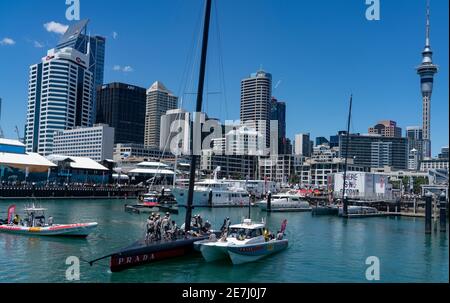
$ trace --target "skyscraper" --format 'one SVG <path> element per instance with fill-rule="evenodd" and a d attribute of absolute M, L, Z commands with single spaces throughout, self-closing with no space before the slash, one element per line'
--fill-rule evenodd
<path fill-rule="evenodd" d="M 423 157 L 423 145 L 424 147 L 423 138 L 423 131 L 421 127 L 417 126 L 410 126 L 406 128 L 406 136 L 408 140 L 408 152 L 411 152 L 414 148 L 416 151 L 419 159 L 420 161 Z"/>
<path fill-rule="evenodd" d="M 171 93 L 161 82 L 157 81 L 147 90 L 147 95 L 145 117 L 145 126 L 144 145 L 147 147 L 160 148 L 160 133 L 161 117 L 169 110 L 177 108 L 178 98 Z"/>
<path fill-rule="evenodd" d="M 417 73 L 419 74 L 421 81 L 421 87 L 423 107 L 422 120 L 423 118 L 423 139 L 424 143 L 423 148 L 423 157 L 431 157 L 431 133 L 430 129 L 431 119 L 431 99 L 433 87 L 434 76 L 438 71 L 437 65 L 433 64 L 432 59 L 432 53 L 430 42 L 430 13 L 429 0 L 428 0 L 427 4 L 426 25 L 426 38 L 425 47 L 422 53 L 423 59 L 421 65 L 417 67 Z"/>
<path fill-rule="evenodd" d="M 181 152 L 188 155 L 190 148 L 190 114 L 182 109 L 174 109 L 172 110 L 168 110 L 165 114 L 161 116 L 160 129 L 160 142 L 159 149 L 163 151 L 168 154 L 173 151 Z M 180 136 L 183 138 L 177 142 L 176 140 L 172 141 L 175 136 Z M 173 133 L 171 128 L 172 126 L 178 128 Z M 171 144 L 175 144 L 178 143 L 178 147 L 176 145 L 171 147 Z"/>
<path fill-rule="evenodd" d="M 89 56 L 89 71 L 93 74 L 92 99 L 92 110 L 90 124 L 91 125 L 96 121 L 96 89 L 103 84 L 104 74 L 105 50 L 106 38 L 99 36 L 91 36 L 87 34 L 87 26 L 90 20 L 82 20 L 70 26 L 62 37 L 56 48 L 61 49 L 66 47 L 70 47 L 84 54 Z"/>
<path fill-rule="evenodd" d="M 111 83 L 97 88 L 97 110 L 96 123 L 107 124 L 115 129 L 115 138 L 114 143 L 129 143 L 144 144 L 145 115 L 146 99 L 146 89 L 136 86 L 123 83 Z"/>
<path fill-rule="evenodd" d="M 241 122 L 259 132 L 260 134 L 265 136 L 265 146 L 269 148 L 270 138 L 270 108 L 272 93 L 272 75 L 261 70 L 240 81 L 241 82 L 241 93 L 240 116 Z"/>
<path fill-rule="evenodd" d="M 301 155 L 306 157 L 310 157 L 312 152 L 312 146 L 313 148 L 310 138 L 310 134 L 304 134 L 300 133 L 295 135 L 294 150 L 294 154 L 297 155 Z"/>
<path fill-rule="evenodd" d="M 366 166 L 373 168 L 381 168 L 385 166 L 389 166 L 395 169 L 407 169 L 408 165 L 408 152 L 407 147 L 408 143 L 406 138 L 386 137 L 379 135 L 364 135 L 350 134 L 348 142 L 348 153 L 347 150 L 347 134 L 342 134 L 338 137 L 340 142 L 339 157 L 343 157 L 347 155 L 348 159 L 353 159 L 354 164 Z"/>
<path fill-rule="evenodd" d="M 80 126 L 90 126 L 92 107 L 92 92 L 93 74 L 88 70 L 90 57 L 72 48 L 68 47 L 59 50 L 55 49 L 49 50 L 46 57 L 42 58 L 41 63 L 30 66 L 28 105 L 26 124 L 26 144 L 27 152 L 37 152 L 43 155 L 52 154 L 53 138 L 55 132 Z"/>
<path fill-rule="evenodd" d="M 399 127 L 397 127 L 397 123 L 395 121 L 389 120 L 385 120 L 383 121 L 379 121 L 374 127 L 370 127 L 369 130 L 369 134 L 378 134 L 383 136 L 384 137 L 401 137 L 402 135 L 402 129 Z"/>
<path fill-rule="evenodd" d="M 286 103 L 278 101 L 274 96 L 271 100 L 270 115 L 270 120 L 277 121 L 278 123 L 278 154 L 288 154 L 288 145 L 286 135 Z"/>

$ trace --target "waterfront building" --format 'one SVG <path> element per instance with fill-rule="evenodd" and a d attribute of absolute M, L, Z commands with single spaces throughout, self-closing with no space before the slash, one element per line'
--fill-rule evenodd
<path fill-rule="evenodd" d="M 148 147 L 156 148 L 160 148 L 160 135 L 161 127 L 160 129 L 161 117 L 169 110 L 177 108 L 178 98 L 171 93 L 161 82 L 157 81 L 147 90 L 145 117 L 145 122 L 144 145 Z"/>
<path fill-rule="evenodd" d="M 385 121 L 380 121 L 374 126 L 369 128 L 369 134 L 376 134 L 380 135 L 384 137 L 398 137 L 396 138 L 402 137 L 402 129 L 399 127 L 397 127 L 397 123 L 395 121 L 389 120 L 383 120 Z"/>
<path fill-rule="evenodd" d="M 379 135 L 363 135 L 351 134 L 349 137 L 348 154 L 346 145 L 347 135 L 340 135 L 340 150 L 339 157 L 347 156 L 349 159 L 353 159 L 356 165 L 368 166 L 372 168 L 377 168 L 385 166 L 390 166 L 396 169 L 407 169 L 408 165 L 408 146 L 406 138 L 386 137 Z"/>
<path fill-rule="evenodd" d="M 147 147 L 142 144 L 128 143 L 119 143 L 114 145 L 113 160 L 119 162 L 127 161 L 131 159 L 141 159 L 138 161 L 143 161 L 143 159 L 154 160 L 158 160 L 162 158 L 166 158 L 171 159 L 175 157 L 170 153 L 163 153 L 163 151 L 158 148 Z"/>
<path fill-rule="evenodd" d="M 420 162 L 420 170 L 423 171 L 427 172 L 431 170 L 446 170 L 448 174 L 449 168 L 449 159 L 429 158 L 425 159 Z"/>
<path fill-rule="evenodd" d="M 307 187 L 326 188 L 328 184 L 328 175 L 330 174 L 344 171 L 345 163 L 345 159 L 339 158 L 339 148 L 332 148 L 325 145 L 314 147 L 311 157 L 302 159 L 304 161 L 296 161 L 294 167 L 295 173 L 298 177 L 300 185 L 303 187 Z M 368 166 L 354 164 L 353 159 L 348 159 L 348 171 L 359 171 L 366 172 L 371 170 Z"/>
<path fill-rule="evenodd" d="M 0 138 L 0 182 L 2 183 L 26 181 L 33 182 L 45 182 L 47 179 L 49 169 L 56 166 L 44 157 L 36 153 L 26 152 L 26 146 L 21 141 Z"/>
<path fill-rule="evenodd" d="M 261 152 L 258 148 L 258 142 L 263 141 L 263 136 L 257 131 L 246 126 L 242 126 L 228 132 L 225 136 L 225 144 L 223 152 L 226 154 L 235 155 L 257 155 Z"/>
<path fill-rule="evenodd" d="M 242 123 L 255 130 L 264 136 L 265 136 L 265 147 L 270 147 L 270 118 L 272 91 L 272 75 L 260 69 L 258 72 L 252 74 L 247 78 L 241 80 L 241 92 L 240 115 L 241 124 Z"/>
<path fill-rule="evenodd" d="M 257 156 L 251 155 L 234 155 L 216 154 L 213 149 L 208 149 L 206 150 L 202 150 L 202 154 L 200 158 L 200 170 L 206 175 L 211 175 L 216 168 L 219 167 L 221 168 L 218 173 L 218 177 L 223 178 L 242 180 L 248 179 L 251 180 L 255 179 L 256 177 L 255 173 L 257 164 Z"/>
<path fill-rule="evenodd" d="M 92 89 L 93 77 L 89 69 L 90 64 L 88 56 L 72 48 L 51 49 L 43 59 L 41 63 L 30 66 L 28 97 L 28 103 L 25 138 L 27 152 L 37 152 L 44 156 L 52 153 L 53 143 L 53 137 L 55 132 L 81 126 L 85 127 L 90 125 L 92 109 Z"/>
<path fill-rule="evenodd" d="M 113 158 L 114 136 L 115 129 L 105 124 L 97 124 L 92 127 L 77 127 L 73 129 L 66 130 L 55 133 L 53 141 L 53 152 L 60 155 L 90 158 L 95 161 L 99 162 L 104 160 Z"/>
<path fill-rule="evenodd" d="M 433 64 L 432 57 L 433 53 L 431 48 L 430 39 L 430 13 L 429 2 L 427 6 L 426 23 L 426 36 L 425 47 L 422 53 L 422 63 L 417 68 L 417 73 L 420 77 L 421 88 L 423 108 L 422 112 L 423 134 L 423 139 L 424 143 L 423 150 L 423 158 L 431 157 L 431 131 L 430 127 L 431 123 L 431 99 L 433 88 L 434 75 L 438 72 L 438 65 Z"/>
<path fill-rule="evenodd" d="M 45 157 L 50 161 L 54 163 L 56 167 L 51 168 L 51 172 L 49 175 L 49 181 L 58 183 L 59 184 L 81 183 L 90 184 L 106 184 L 110 179 L 111 171 L 107 168 L 92 159 L 84 157 L 78 157 L 52 154 Z"/>
<path fill-rule="evenodd" d="M 136 86 L 123 83 L 114 82 L 97 88 L 97 108 L 96 123 L 107 124 L 115 129 L 115 138 L 114 143 L 129 143 L 144 144 L 145 115 L 146 101 L 146 89 Z"/>
<path fill-rule="evenodd" d="M 295 135 L 294 148 L 294 154 L 297 155 L 302 155 L 306 157 L 310 157 L 313 147 L 312 141 L 310 139 L 310 134 L 308 133 L 304 134 L 300 133 L 300 134 Z"/>
<path fill-rule="evenodd" d="M 261 180 L 267 180 L 281 183 L 282 184 L 289 184 L 295 174 L 294 165 L 298 160 L 304 156 L 298 155 L 278 155 L 271 155 L 267 157 L 260 157 L 258 160 L 258 165 L 259 175 Z"/>
<path fill-rule="evenodd" d="M 270 121 L 277 121 L 278 150 L 278 154 L 290 154 L 289 151 L 288 140 L 286 137 L 286 103 L 279 101 L 273 96 L 271 100 L 270 113 Z"/>
<path fill-rule="evenodd" d="M 93 77 L 91 108 L 90 125 L 94 124 L 96 120 L 96 111 L 97 107 L 96 96 L 96 89 L 103 84 L 106 40 L 104 37 L 98 36 L 90 36 L 87 32 L 87 27 L 90 20 L 82 20 L 69 26 L 67 30 L 56 47 L 56 49 L 62 49 L 68 47 L 72 48 L 88 56 L 89 58 L 89 65 L 88 70 L 92 73 Z"/>
<path fill-rule="evenodd" d="M 190 149 L 189 147 L 190 137 L 190 114 L 183 109 L 171 109 L 173 110 L 168 110 L 165 114 L 161 116 L 160 125 L 160 138 L 159 149 L 167 153 L 171 153 L 172 150 L 181 149 L 180 152 L 184 154 L 188 154 Z M 177 142 L 172 142 L 175 136 L 182 136 L 178 142 L 178 148 L 176 145 Z M 171 127 L 176 128 L 173 132 Z M 175 146 L 171 146 L 172 143 Z"/>
<path fill-rule="evenodd" d="M 127 174 L 130 179 L 131 183 L 136 184 L 141 182 L 155 184 L 172 185 L 175 173 L 170 168 L 167 164 L 160 162 L 155 162 L 143 161 L 145 162 L 138 163 L 135 168 L 128 171 Z"/>

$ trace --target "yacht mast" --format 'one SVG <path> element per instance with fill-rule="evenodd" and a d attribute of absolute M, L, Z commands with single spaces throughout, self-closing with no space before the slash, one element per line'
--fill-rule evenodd
<path fill-rule="evenodd" d="M 212 0 L 206 0 L 205 9 L 205 16 L 204 21 L 203 36 L 201 58 L 199 76 L 197 96 L 196 109 L 196 113 L 201 113 L 202 107 L 204 85 L 206 64 L 208 44 L 210 22 L 211 10 L 211 6 Z M 191 226 L 191 221 L 193 198 L 195 178 L 196 167 L 196 163 L 200 156 L 194 153 L 193 148 L 192 149 L 189 184 L 189 190 L 188 194 L 186 214 L 185 223 L 185 232 L 189 231 Z M 194 123 L 200 123 L 200 117 L 194 117 L 195 120 Z M 191 140 L 194 140 L 193 136 L 191 136 Z"/>
<path fill-rule="evenodd" d="M 346 181 L 347 170 L 348 158 L 348 152 L 349 154 L 348 147 L 349 149 L 350 131 L 351 115 L 352 107 L 352 96 L 351 94 L 350 101 L 349 111 L 347 127 L 346 141 L 345 152 L 346 150 L 344 164 L 343 185 L 343 214 L 346 216 L 348 213 L 348 204 L 347 197 L 345 189 Z"/>

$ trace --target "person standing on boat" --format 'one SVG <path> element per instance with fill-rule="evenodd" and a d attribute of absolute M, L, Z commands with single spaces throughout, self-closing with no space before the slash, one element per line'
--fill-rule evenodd
<path fill-rule="evenodd" d="M 157 214 L 155 218 L 155 226 L 156 240 L 161 240 L 161 219 L 159 214 Z"/>
<path fill-rule="evenodd" d="M 49 226 L 52 226 L 53 224 L 53 217 L 51 216 L 50 215 L 47 222 Z"/>
<path fill-rule="evenodd" d="M 15 225 L 19 225 L 20 221 L 20 218 L 18 214 L 15 214 L 15 216 L 12 223 Z"/>
<path fill-rule="evenodd" d="M 147 220 L 147 229 L 146 238 L 151 240 L 155 239 L 154 238 L 155 225 L 154 218 L 153 213 L 152 216 L 151 214 Z"/>
<path fill-rule="evenodd" d="M 161 233 L 164 239 L 168 239 L 170 237 L 169 233 L 170 227 L 171 222 L 170 213 L 167 212 L 164 218 L 162 218 L 161 223 Z"/>

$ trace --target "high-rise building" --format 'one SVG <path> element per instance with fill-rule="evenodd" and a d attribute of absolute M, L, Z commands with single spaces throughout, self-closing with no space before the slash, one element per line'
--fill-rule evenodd
<path fill-rule="evenodd" d="M 441 149 L 441 153 L 438 154 L 438 158 L 441 159 L 447 159 L 448 161 L 449 157 L 449 148 L 447 145 L 446 147 L 442 147 Z"/>
<path fill-rule="evenodd" d="M 402 135 L 402 129 L 399 127 L 397 127 L 397 123 L 395 121 L 389 120 L 383 120 L 385 121 L 380 121 L 373 127 L 369 128 L 369 134 L 378 134 L 384 137 L 401 137 Z"/>
<path fill-rule="evenodd" d="M 309 133 L 305 134 L 300 133 L 300 134 L 295 135 L 294 146 L 294 154 L 297 155 L 301 155 L 306 157 L 310 157 L 312 152 L 313 147 L 311 144 L 310 135 Z"/>
<path fill-rule="evenodd" d="M 354 164 L 359 165 L 368 166 L 372 168 L 382 168 L 385 166 L 389 166 L 395 169 L 407 169 L 408 165 L 408 142 L 406 138 L 386 137 L 379 135 L 362 135 L 350 134 L 348 142 L 348 153 L 347 150 L 347 135 L 345 134 L 340 135 L 339 151 L 339 156 L 353 159 Z"/>
<path fill-rule="evenodd" d="M 430 40 L 430 12 L 429 1 L 427 5 L 426 24 L 426 38 L 425 47 L 422 53 L 423 60 L 421 64 L 417 68 L 417 72 L 420 77 L 421 81 L 421 88 L 423 108 L 422 116 L 423 128 L 423 138 L 424 142 L 423 149 L 423 157 L 431 157 L 431 132 L 430 128 L 431 120 L 431 99 L 433 88 L 434 75 L 439 71 L 437 65 L 433 64 L 432 57 L 433 53 L 431 49 Z"/>
<path fill-rule="evenodd" d="M 408 152 L 411 152 L 413 149 L 417 151 L 417 155 L 419 159 L 419 162 L 423 157 L 423 148 L 424 144 L 423 139 L 423 132 L 421 127 L 417 126 L 410 126 L 406 128 L 406 135 L 408 142 Z"/>
<path fill-rule="evenodd" d="M 270 107 L 272 95 L 272 75 L 261 70 L 241 80 L 241 92 L 240 115 L 240 119 L 243 124 L 258 131 L 261 135 L 265 136 L 265 146 L 270 147 Z"/>
<path fill-rule="evenodd" d="M 145 115 L 146 99 L 146 89 L 136 86 L 123 83 L 111 83 L 97 88 L 97 108 L 96 123 L 107 124 L 115 129 L 115 143 L 129 143 L 144 144 Z"/>
<path fill-rule="evenodd" d="M 278 101 L 274 96 L 271 100 L 270 113 L 270 120 L 277 121 L 278 129 L 278 154 L 288 154 L 288 144 L 286 136 L 286 103 Z"/>
<path fill-rule="evenodd" d="M 49 50 L 46 57 L 42 58 L 41 63 L 30 66 L 28 104 L 26 124 L 26 144 L 27 152 L 37 152 L 43 155 L 48 155 L 52 153 L 54 132 L 81 126 L 90 126 L 92 107 L 92 74 L 89 70 L 89 57 L 73 48 L 64 48 L 59 50 L 55 49 Z"/>
<path fill-rule="evenodd" d="M 113 158 L 114 140 L 114 128 L 104 124 L 97 124 L 91 127 L 78 127 L 71 129 L 56 132 L 54 136 L 53 149 L 53 153 L 59 155 L 90 158 L 95 161 L 99 162 L 104 160 Z"/>
<path fill-rule="evenodd" d="M 106 38 L 99 36 L 90 36 L 87 32 L 87 26 L 90 20 L 82 20 L 69 26 L 67 30 L 56 47 L 58 50 L 66 47 L 70 47 L 88 56 L 89 58 L 89 71 L 93 74 L 92 99 L 92 110 L 90 124 L 91 125 L 96 121 L 96 89 L 103 84 L 104 74 L 105 50 Z"/>
<path fill-rule="evenodd" d="M 190 130 L 190 114 L 182 109 L 174 109 L 172 110 L 168 110 L 165 114 L 161 116 L 160 127 L 160 140 L 159 149 L 167 153 L 177 150 L 177 153 L 180 152 L 184 154 L 188 154 L 190 149 Z M 179 140 L 171 140 L 176 136 L 181 136 Z M 178 143 L 178 146 L 175 144 Z M 175 129 L 175 131 L 171 130 Z"/>
<path fill-rule="evenodd" d="M 418 150 L 417 150 L 413 148 L 413 149 L 409 151 L 408 158 L 408 169 L 411 170 L 418 170 L 419 168 L 420 161 L 419 158 L 419 154 Z"/>
<path fill-rule="evenodd" d="M 169 110 L 177 108 L 178 98 L 171 93 L 161 82 L 157 81 L 147 90 L 147 95 L 145 117 L 145 123 L 144 146 L 158 148 L 160 147 L 160 129 L 161 117 Z"/>
<path fill-rule="evenodd" d="M 330 144 L 329 140 L 328 140 L 324 137 L 316 137 L 316 146 L 324 145 L 328 145 Z"/>

